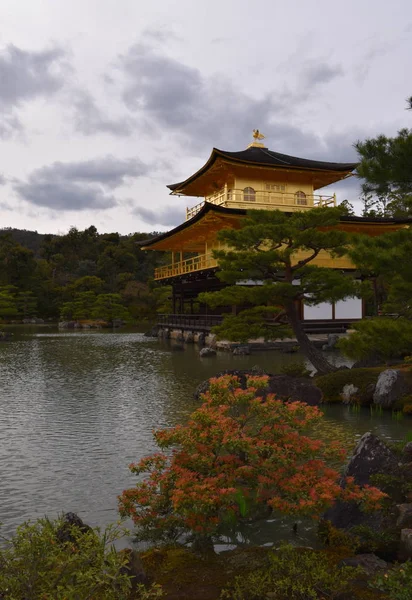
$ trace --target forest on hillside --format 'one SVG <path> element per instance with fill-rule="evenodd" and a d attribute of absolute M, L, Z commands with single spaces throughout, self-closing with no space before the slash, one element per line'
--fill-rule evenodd
<path fill-rule="evenodd" d="M 0 318 L 3 322 L 18 321 L 35 318 L 49 319 L 82 320 L 96 319 L 104 321 L 119 319 L 134 321 L 154 318 L 157 312 L 168 311 L 169 288 L 155 285 L 153 281 L 154 268 L 166 260 L 164 253 L 142 251 L 140 243 L 156 234 L 136 233 L 124 236 L 117 233 L 99 234 L 95 226 L 91 226 L 82 232 L 73 226 L 66 235 L 39 234 L 33 231 L 7 228 L 0 230 Z"/>

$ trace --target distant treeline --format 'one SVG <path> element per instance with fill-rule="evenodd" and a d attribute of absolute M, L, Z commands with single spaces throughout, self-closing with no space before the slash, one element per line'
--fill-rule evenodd
<path fill-rule="evenodd" d="M 129 320 L 152 319 L 158 311 L 168 310 L 169 288 L 155 286 L 153 280 L 154 268 L 168 260 L 163 253 L 142 251 L 139 243 L 156 234 L 136 233 L 124 236 L 117 233 L 99 234 L 94 225 L 82 231 L 72 227 L 66 235 L 39 234 L 35 231 L 8 228 L 0 230 L 0 319 L 4 321 L 27 319 L 35 317 L 50 319 L 64 318 L 76 320 L 121 318 Z"/>

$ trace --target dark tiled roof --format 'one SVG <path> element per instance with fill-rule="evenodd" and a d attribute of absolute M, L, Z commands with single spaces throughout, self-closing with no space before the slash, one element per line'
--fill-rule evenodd
<path fill-rule="evenodd" d="M 250 147 L 245 150 L 237 152 L 230 152 L 221 150 L 214 148 L 210 157 L 206 164 L 198 171 L 186 180 L 179 183 L 168 185 L 168 188 L 173 191 L 182 187 L 203 174 L 215 161 L 219 157 L 234 162 L 245 164 L 291 169 L 303 169 L 323 171 L 350 172 L 356 168 L 358 163 L 340 163 L 320 161 L 301 158 L 288 155 L 272 151 L 266 148 L 254 147 Z"/>

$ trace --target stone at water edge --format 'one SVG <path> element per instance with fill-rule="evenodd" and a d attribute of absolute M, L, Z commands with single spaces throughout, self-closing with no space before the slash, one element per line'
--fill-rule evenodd
<path fill-rule="evenodd" d="M 69 542 L 73 543 L 77 540 L 73 536 L 72 530 L 74 526 L 82 533 L 86 533 L 92 531 L 91 527 L 85 523 L 83 521 L 77 514 L 72 512 L 69 512 L 64 514 L 62 518 L 62 522 L 58 529 L 56 533 L 56 537 L 58 541 L 62 543 Z"/>
<path fill-rule="evenodd" d="M 346 384 L 343 388 L 341 393 L 340 395 L 344 404 L 348 404 L 352 402 L 352 400 L 359 392 L 359 388 L 358 388 L 353 384 Z"/>
<path fill-rule="evenodd" d="M 356 484 L 362 486 L 369 484 L 371 476 L 377 474 L 394 475 L 398 470 L 399 460 L 396 454 L 389 449 L 379 438 L 370 432 L 366 432 L 360 439 L 349 461 L 344 470 L 341 482 L 342 486 L 346 477 L 353 477 Z M 329 520 L 336 528 L 349 529 L 357 525 L 366 525 L 377 531 L 385 526 L 382 512 L 368 513 L 362 512 L 357 504 L 337 501 L 324 515 L 324 519 Z"/>
<path fill-rule="evenodd" d="M 202 348 L 199 354 L 201 358 L 208 357 L 212 357 L 217 355 L 216 350 L 212 349 L 214 348 L 207 347 L 203 347 L 205 348 Z"/>
<path fill-rule="evenodd" d="M 244 345 L 236 347 L 235 347 L 232 352 L 233 355 L 250 355 L 251 351 L 251 350 L 249 345 Z"/>
<path fill-rule="evenodd" d="M 405 393 L 405 384 L 401 372 L 398 370 L 390 369 L 380 372 L 373 395 L 373 403 L 384 408 L 391 408 L 396 401 Z"/>
<path fill-rule="evenodd" d="M 299 401 L 304 402 L 310 405 L 318 405 L 322 402 L 323 396 L 322 391 L 309 380 L 305 378 L 296 378 L 286 375 L 272 375 L 259 368 L 254 367 L 252 370 L 228 370 L 219 372 L 214 376 L 217 378 L 226 375 L 238 376 L 241 389 L 246 389 L 247 385 L 247 378 L 251 376 L 257 376 L 267 375 L 269 378 L 267 392 L 258 391 L 258 395 L 271 393 L 284 400 Z M 194 395 L 197 399 L 202 394 L 207 392 L 209 388 L 209 380 L 204 380 L 197 388 Z"/>

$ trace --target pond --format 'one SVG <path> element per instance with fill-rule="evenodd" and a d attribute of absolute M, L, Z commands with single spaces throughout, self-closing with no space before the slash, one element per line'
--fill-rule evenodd
<path fill-rule="evenodd" d="M 228 353 L 220 353 L 214 358 L 200 358 L 198 346 L 188 345 L 184 351 L 175 349 L 172 343 L 146 338 L 139 332 L 59 332 L 51 327 L 15 327 L 12 341 L 0 344 L 0 518 L 4 533 L 11 533 L 23 520 L 70 511 L 76 512 L 90 525 L 104 525 L 117 519 L 117 495 L 136 481 L 128 470 L 128 465 L 156 449 L 151 436 L 153 428 L 173 425 L 183 420 L 197 405 L 192 393 L 200 382 L 224 369 L 243 369 L 257 365 L 275 373 L 284 364 L 294 362 L 301 357 L 273 351 L 245 356 L 233 356 Z M 379 416 L 371 415 L 369 411 L 356 412 L 341 406 L 324 407 L 325 417 L 319 435 L 340 440 L 350 447 L 365 431 L 372 430 L 386 440 L 402 440 L 412 428 L 412 420 L 395 421 L 390 413 Z M 265 543 L 269 530 L 257 526 L 251 533 Z"/>

